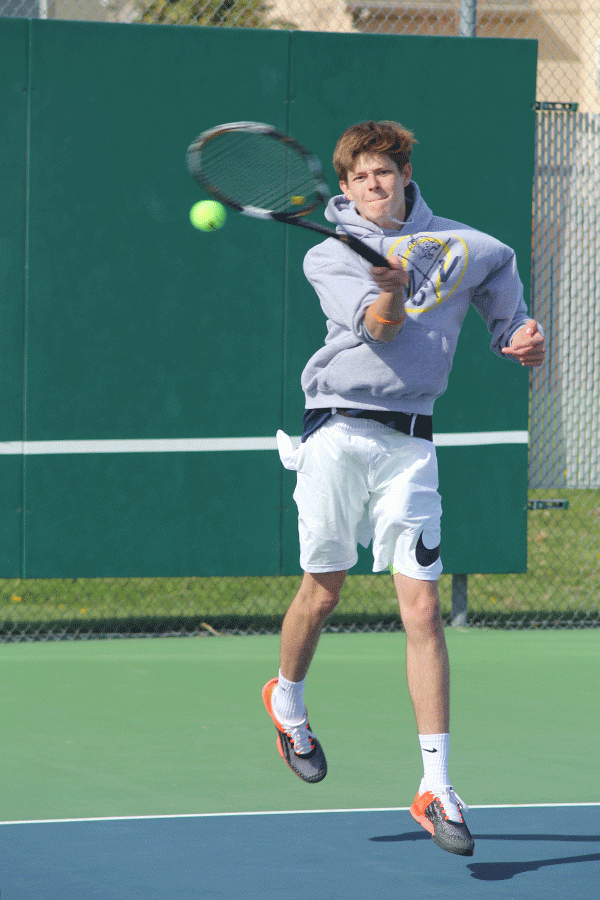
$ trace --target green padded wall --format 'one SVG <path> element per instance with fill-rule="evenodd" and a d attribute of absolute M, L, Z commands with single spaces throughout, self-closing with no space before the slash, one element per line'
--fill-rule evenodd
<path fill-rule="evenodd" d="M 2 362 L 0 366 L 0 443 L 19 440 L 22 434 L 24 407 L 24 318 L 27 301 L 25 275 L 27 230 L 25 197 L 27 192 L 26 169 L 28 111 L 29 105 L 28 82 L 28 26 L 23 19 L 0 19 L 0 107 L 2 126 L 0 133 L 0 157 L 2 176 L 0 195 L 0 318 L 2 325 Z M 23 466 L 20 456 L 4 455 L 0 457 L 0 496 L 2 500 L 2 514 L 0 526 L 0 573 L 17 574 L 21 571 L 22 548 Z"/>
<path fill-rule="evenodd" d="M 536 46 L 532 41 L 294 33 L 292 41 L 291 72 L 291 131 L 326 161 L 330 185 L 337 186 L 331 158 L 336 139 L 345 127 L 363 119 L 395 119 L 412 129 L 419 143 L 413 149 L 413 177 L 433 211 L 489 232 L 515 248 L 526 298 L 529 302 Z M 480 447 L 440 447 L 438 452 L 443 510 L 442 555 L 445 571 L 466 573 L 526 570 L 527 445 L 523 443 Z M 490 353 L 489 337 L 483 320 L 471 309 L 463 327 L 447 393 L 436 402 L 433 431 L 445 433 L 517 431 L 527 430 L 528 402 L 528 374 L 520 367 Z M 290 431 L 297 430 L 304 400 L 297 388 L 303 365 L 325 336 L 324 320 L 312 290 L 298 274 L 312 238 L 291 233 L 286 348 L 285 424 Z M 286 472 L 284 556 L 287 571 L 297 565 L 296 508 L 290 499 L 294 476 Z M 371 556 L 363 551 L 356 571 L 370 572 Z"/>
<path fill-rule="evenodd" d="M 0 110 L 7 128 L 2 147 L 6 187 L 0 196 L 1 297 L 5 344 L 0 386 L 3 407 L 0 482 L 6 510 L 0 535 L 0 575 L 28 577 L 285 574 L 298 572 L 297 532 L 290 474 L 282 471 L 272 440 L 278 426 L 298 435 L 303 405 L 298 377 L 307 358 L 320 343 L 326 330 L 316 297 L 301 273 L 302 257 L 314 239 L 300 231 L 229 214 L 225 229 L 207 236 L 191 229 L 187 211 L 200 196 L 185 168 L 185 149 L 198 132 L 220 122 L 247 119 L 266 121 L 294 134 L 322 156 L 334 187 L 330 158 L 339 131 L 365 117 L 398 119 L 416 131 L 415 176 L 433 210 L 491 232 L 517 248 L 523 281 L 528 286 L 536 51 L 535 42 L 329 34 L 0 19 Z M 439 448 L 444 511 L 443 554 L 446 571 L 520 571 L 525 568 L 526 444 Z M 491 354 L 484 324 L 470 313 L 460 340 L 449 392 L 436 406 L 435 432 L 524 431 L 527 427 L 527 373 Z M 269 449 L 246 449 L 231 439 L 265 439 Z M 174 449 L 170 441 L 209 441 L 198 450 Z M 159 453 L 123 443 L 167 441 Z M 450 83 L 469 85 L 468 94 L 449 95 Z M 369 571 L 367 553 L 356 570 Z M 82 447 L 68 442 L 113 442 Z"/>
<path fill-rule="evenodd" d="M 247 230 L 234 214 L 221 235 L 202 235 L 191 228 L 187 212 L 199 195 L 184 166 L 187 144 L 209 123 L 247 117 L 271 120 L 285 128 L 289 37 L 284 33 L 49 22 L 33 22 L 30 190 L 30 306 L 27 324 L 27 440 L 205 438 L 274 433 L 279 421 L 283 310 L 281 302 L 284 230 L 272 228 L 271 260 L 265 263 L 261 230 Z M 274 453 L 172 453 L 29 456 L 23 570 L 28 575 L 145 575 L 276 571 L 279 567 L 280 475 Z M 265 306 L 270 310 L 258 326 L 257 313 Z M 245 514 L 252 509 L 250 528 Z"/>

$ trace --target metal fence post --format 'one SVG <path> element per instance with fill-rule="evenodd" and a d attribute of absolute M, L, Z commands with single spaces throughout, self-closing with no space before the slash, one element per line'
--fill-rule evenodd
<path fill-rule="evenodd" d="M 471 37 L 476 37 L 477 9 L 477 0 L 461 0 L 460 5 L 459 19 L 460 31 L 460 36 Z"/>
<path fill-rule="evenodd" d="M 458 627 L 467 625 L 468 587 L 468 578 L 466 574 L 453 574 L 452 579 L 452 601 L 451 624 Z M 460 0 L 459 23 L 460 35 L 467 37 L 476 37 L 477 13 L 477 0 Z"/>
<path fill-rule="evenodd" d="M 455 627 L 467 626 L 468 622 L 467 620 L 468 600 L 468 576 L 465 574 L 452 574 L 452 602 L 451 625 Z"/>

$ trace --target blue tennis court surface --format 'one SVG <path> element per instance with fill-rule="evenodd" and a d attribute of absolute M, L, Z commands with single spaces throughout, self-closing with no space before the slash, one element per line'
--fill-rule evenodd
<path fill-rule="evenodd" d="M 423 900 L 449 900 L 466 898 L 514 900 L 597 899 L 600 882 L 600 804 L 582 805 L 472 808 L 467 819 L 477 844 L 474 858 L 456 857 L 437 848 L 426 833 L 414 823 L 406 809 L 241 814 L 10 823 L 1 826 L 3 864 L 1 900 L 221 900 L 297 900 L 298 896 L 318 900 L 402 897 Z"/>

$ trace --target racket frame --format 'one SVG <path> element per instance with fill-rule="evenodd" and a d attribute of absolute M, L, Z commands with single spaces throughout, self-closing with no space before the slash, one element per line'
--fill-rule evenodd
<path fill-rule="evenodd" d="M 319 207 L 327 205 L 331 197 L 321 162 L 317 157 L 294 138 L 265 123 L 239 121 L 216 126 L 201 133 L 188 148 L 187 155 L 188 168 L 194 180 L 202 186 L 206 192 L 223 204 L 245 215 L 263 220 L 271 219 L 284 224 L 294 225 L 340 241 L 374 266 L 392 268 L 386 258 L 346 231 L 342 222 L 338 223 L 344 231 L 340 232 L 303 218 Z M 214 186 L 206 177 L 202 169 L 201 158 L 202 149 L 213 139 L 228 132 L 239 132 L 261 134 L 279 141 L 302 156 L 315 180 L 313 200 L 293 212 L 277 212 L 248 204 L 243 205 Z M 200 165 L 193 165 L 192 160 L 200 153 Z"/>

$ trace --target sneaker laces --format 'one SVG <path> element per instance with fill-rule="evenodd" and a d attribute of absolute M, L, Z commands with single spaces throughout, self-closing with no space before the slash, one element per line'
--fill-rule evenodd
<path fill-rule="evenodd" d="M 451 785 L 442 788 L 440 792 L 435 794 L 436 798 L 440 800 L 447 818 L 451 821 L 460 823 L 462 819 L 461 810 L 468 811 L 468 806 L 455 791 Z"/>
<path fill-rule="evenodd" d="M 314 748 L 313 740 L 314 736 L 308 727 L 308 722 L 306 719 L 302 722 L 293 726 L 286 726 L 286 733 L 292 743 L 294 751 L 297 755 L 304 756 L 312 752 Z"/>
<path fill-rule="evenodd" d="M 304 756 L 309 754 L 314 748 L 314 744 L 311 739 L 315 737 L 308 727 L 308 721 L 306 709 L 304 711 L 304 718 L 299 722 L 292 724 L 287 723 L 279 714 L 276 707 L 276 694 L 271 701 L 273 711 L 283 729 L 292 743 L 294 751 L 297 755 Z"/>

